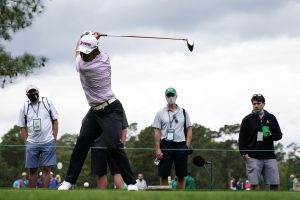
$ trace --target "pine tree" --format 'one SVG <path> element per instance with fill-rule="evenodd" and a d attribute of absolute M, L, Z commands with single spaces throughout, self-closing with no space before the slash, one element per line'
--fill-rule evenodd
<path fill-rule="evenodd" d="M 28 74 L 32 73 L 35 68 L 44 67 L 47 61 L 47 57 L 39 57 L 26 53 L 20 56 L 13 57 L 10 52 L 5 51 L 4 47 L 1 43 L 4 41 L 8 41 L 12 39 L 12 34 L 31 25 L 34 17 L 41 13 L 44 9 L 44 7 L 41 0 L 0 0 L 0 58 L 0 79 L 2 82 L 1 86 L 3 89 L 8 79 L 11 83 L 15 77 L 19 75 L 23 75 L 27 76 Z"/>

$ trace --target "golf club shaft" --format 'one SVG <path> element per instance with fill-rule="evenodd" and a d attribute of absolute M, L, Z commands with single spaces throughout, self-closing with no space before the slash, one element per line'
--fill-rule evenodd
<path fill-rule="evenodd" d="M 112 35 L 104 34 L 100 34 L 100 36 L 113 37 L 122 37 L 133 38 L 148 39 L 155 39 L 170 40 L 180 40 L 187 41 L 187 39 L 176 38 L 164 37 L 148 36 L 144 36 L 128 35 Z"/>

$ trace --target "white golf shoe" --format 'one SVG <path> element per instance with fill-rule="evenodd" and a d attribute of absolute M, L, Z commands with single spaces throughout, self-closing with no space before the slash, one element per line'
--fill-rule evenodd
<path fill-rule="evenodd" d="M 66 181 L 63 181 L 58 188 L 58 190 L 68 190 L 72 189 L 72 184 Z"/>
<path fill-rule="evenodd" d="M 130 191 L 138 191 L 138 189 L 136 185 L 137 184 L 130 184 L 127 186 L 127 190 Z"/>

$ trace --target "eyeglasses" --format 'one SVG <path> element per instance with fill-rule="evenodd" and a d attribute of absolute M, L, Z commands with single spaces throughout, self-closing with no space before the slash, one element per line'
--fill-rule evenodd
<path fill-rule="evenodd" d="M 260 94 L 254 94 L 253 97 L 262 97 L 264 95 Z"/>

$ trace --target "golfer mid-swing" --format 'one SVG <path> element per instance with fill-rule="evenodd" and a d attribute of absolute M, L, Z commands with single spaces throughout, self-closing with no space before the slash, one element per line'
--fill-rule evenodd
<path fill-rule="evenodd" d="M 111 67 L 109 57 L 105 54 L 99 51 L 98 46 L 98 39 L 101 37 L 99 32 L 84 34 L 77 45 L 76 52 L 76 68 L 79 73 L 82 86 L 90 108 L 83 121 L 78 139 L 72 153 L 69 166 L 65 180 L 57 190 L 69 190 L 76 182 L 88 152 L 90 148 L 93 144 L 95 139 L 101 135 L 106 145 L 111 153 L 112 158 L 115 160 L 124 181 L 128 186 L 128 190 L 137 190 L 136 181 L 134 175 L 131 170 L 127 156 L 123 148 L 124 146 L 120 141 L 120 130 L 122 129 L 123 115 L 124 110 L 120 101 L 116 99 L 111 87 Z"/>

